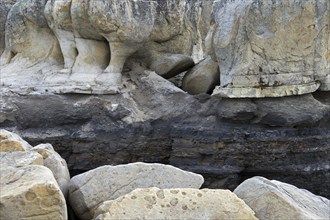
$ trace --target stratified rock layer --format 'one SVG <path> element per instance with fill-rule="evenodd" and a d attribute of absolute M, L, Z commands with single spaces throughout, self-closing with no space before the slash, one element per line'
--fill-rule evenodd
<path fill-rule="evenodd" d="M 215 188 L 228 188 L 232 190 L 245 179 L 257 175 L 285 182 L 310 191 L 315 194 L 330 197 L 329 183 L 323 180 L 329 179 L 330 127 L 330 92 L 319 92 L 307 95 L 278 98 L 250 99 L 223 99 L 206 95 L 190 96 L 153 72 L 138 72 L 136 67 L 134 71 L 124 74 L 124 85 L 126 89 L 123 94 L 102 96 L 70 94 L 66 95 L 40 94 L 33 93 L 23 96 L 4 92 L 0 104 L 0 126 L 11 131 L 16 131 L 26 140 L 33 145 L 50 142 L 67 162 L 72 175 L 84 172 L 103 165 L 123 164 L 140 161 L 146 162 L 170 164 L 180 168 L 202 174 L 205 178 L 204 186 Z"/>
<path fill-rule="evenodd" d="M 178 188 L 168 189 L 148 188 L 150 189 L 137 189 L 115 200 L 106 202 L 99 207 L 94 218 L 98 220 L 125 219 L 178 219 L 236 219 L 257 220 L 252 210 L 240 199 L 236 197 L 230 190 L 192 189 Z"/>
<path fill-rule="evenodd" d="M 272 220 L 283 219 L 312 219 L 316 220 L 321 219 L 330 219 L 330 200 L 313 194 L 306 190 L 298 188 L 292 185 L 275 180 L 271 180 L 261 177 L 253 177 L 253 178 L 246 180 L 236 188 L 234 192 L 238 197 L 242 199 L 255 211 L 256 215 L 259 219 L 268 219 Z"/>

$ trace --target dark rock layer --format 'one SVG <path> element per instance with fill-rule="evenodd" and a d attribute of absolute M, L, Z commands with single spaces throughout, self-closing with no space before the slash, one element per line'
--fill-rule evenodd
<path fill-rule="evenodd" d="M 212 188 L 228 188 L 232 190 L 245 179 L 258 175 L 292 184 L 298 187 L 307 189 L 316 194 L 330 198 L 330 92 L 322 92 L 300 96 L 266 99 L 222 99 L 206 95 L 192 96 L 182 92 L 158 76 L 150 75 L 146 77 L 132 77 L 124 83 L 127 89 L 120 95 L 87 95 L 69 94 L 65 95 L 41 94 L 22 95 L 3 93 L 1 100 L 0 127 L 16 132 L 33 145 L 48 142 L 66 159 L 72 176 L 77 174 L 107 164 L 120 164 L 138 161 L 165 163 L 202 174 L 206 180 L 204 186 Z"/>

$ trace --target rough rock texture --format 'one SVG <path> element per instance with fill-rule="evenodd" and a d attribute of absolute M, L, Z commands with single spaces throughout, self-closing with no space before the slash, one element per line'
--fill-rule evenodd
<path fill-rule="evenodd" d="M 1 174 L 0 183 L 1 188 L 0 201 L 0 218 L 8 220 L 25 219 L 33 220 L 56 219 L 67 219 L 67 213 L 65 200 L 51 172 L 47 167 L 32 165 L 19 168 L 10 167 L 0 168 L 0 176 Z"/>
<path fill-rule="evenodd" d="M 197 174 L 192 173 L 181 170 L 172 166 L 160 164 L 132 163 L 132 164 L 113 166 L 104 166 L 73 177 L 70 182 L 69 193 L 69 201 L 76 214 L 82 219 L 91 219 L 94 215 L 95 208 L 101 203 L 106 201 L 115 199 L 128 193 L 137 188 L 147 188 L 151 187 L 166 188 L 176 188 L 180 187 L 187 188 L 200 188 L 204 181 L 202 176 Z"/>
<path fill-rule="evenodd" d="M 125 62 L 131 56 L 134 60 L 147 66 L 152 70 L 167 78 L 185 71 L 194 65 L 194 60 L 199 61 L 204 55 L 203 42 L 208 30 L 213 1 L 191 0 L 187 1 L 167 0 L 150 1 L 138 0 L 134 1 L 126 0 L 101 0 L 97 1 L 85 0 L 66 0 L 62 1 L 44 0 L 19 0 L 10 11 L 6 23 L 6 49 L 1 58 L 2 78 L 2 84 L 14 90 L 28 89 L 41 91 L 46 89 L 58 93 L 79 93 L 110 94 L 117 93 L 122 86 L 121 80 Z"/>
<path fill-rule="evenodd" d="M 228 97 L 273 97 L 303 94 L 313 92 L 318 89 L 321 83 L 321 90 L 329 91 L 330 55 L 330 5 L 329 1 L 316 1 L 312 0 L 302 1 L 289 1 L 285 2 L 269 0 L 249 0 L 243 1 L 237 0 L 231 1 L 222 0 L 214 2 L 213 9 L 214 25 L 210 30 L 207 42 L 214 59 L 218 61 L 220 68 L 221 85 L 212 94 Z"/>
<path fill-rule="evenodd" d="M 5 47 L 5 26 L 8 13 L 11 8 L 16 2 L 18 0 L 2 0 L 0 3 L 0 15 L 1 13 L 0 20 L 0 57 Z"/>
<path fill-rule="evenodd" d="M 43 165 L 43 157 L 39 154 L 35 152 L 31 151 L 26 151 L 22 152 L 18 151 L 19 152 L 1 152 L 0 155 L 0 165 L 3 169 L 5 166 L 20 167 L 31 165 Z"/>
<path fill-rule="evenodd" d="M 31 150 L 32 146 L 21 138 L 21 137 L 16 134 L 3 129 L 0 129 L 0 152 L 4 152 L 23 151 Z"/>
<path fill-rule="evenodd" d="M 255 212 L 256 216 L 260 219 L 316 219 L 330 219 L 330 200 L 323 197 L 317 196 L 306 190 L 297 188 L 298 187 L 275 180 L 271 180 L 261 177 L 253 177 L 253 178 L 246 180 L 236 188 L 234 192 L 237 196 L 245 201 Z"/>
<path fill-rule="evenodd" d="M 191 94 L 212 93 L 212 92 L 215 87 L 215 86 L 220 84 L 220 75 L 218 63 L 213 61 L 211 57 L 207 57 L 207 58 L 199 63 L 186 73 L 182 81 L 182 89 L 190 94 Z"/>
<path fill-rule="evenodd" d="M 70 174 L 67 165 L 66 161 L 56 152 L 54 150 L 51 144 L 41 144 L 32 148 L 32 150 L 39 153 L 43 158 L 43 165 L 51 170 L 62 192 L 65 197 L 67 196 L 70 179 Z"/>
<path fill-rule="evenodd" d="M 304 188 L 316 194 L 330 198 L 329 175 L 330 127 L 330 92 L 318 92 L 306 95 L 277 98 L 245 99 L 223 99 L 206 95 L 191 96 L 174 86 L 166 80 L 152 72 L 142 72 L 135 66 L 133 71 L 124 74 L 124 89 L 122 94 L 101 96 L 72 94 L 60 95 L 31 93 L 23 96 L 4 92 L 0 100 L 0 126 L 11 131 L 15 131 L 32 144 L 51 143 L 55 149 L 67 162 L 72 176 L 103 165 L 110 164 L 114 165 L 140 161 L 170 164 L 180 168 L 202 174 L 206 180 L 203 186 L 213 188 L 228 188 L 232 190 L 246 178 L 258 175 L 292 184 L 300 188 Z"/>
<path fill-rule="evenodd" d="M 150 188 L 148 189 L 137 189 L 115 200 L 107 202 L 101 205 L 97 210 L 94 218 L 98 220 L 123 219 L 207 219 L 251 219 L 256 220 L 254 213 L 242 200 L 236 197 L 233 193 L 228 190 L 218 190 L 204 189 L 200 190 L 196 189 L 186 189 L 182 188 L 172 189 L 166 189 Z"/>

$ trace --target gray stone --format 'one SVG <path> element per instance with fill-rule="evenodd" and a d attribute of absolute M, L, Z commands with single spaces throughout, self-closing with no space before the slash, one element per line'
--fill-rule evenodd
<path fill-rule="evenodd" d="M 246 219 L 257 220 L 252 210 L 240 199 L 236 197 L 236 195 L 228 190 L 197 189 L 181 188 L 166 189 L 152 188 L 146 189 L 137 189 L 129 193 L 114 200 L 105 202 L 98 207 L 93 218 L 98 220 L 123 219 L 192 219 Z"/>
<path fill-rule="evenodd" d="M 21 167 L 31 165 L 43 165 L 43 157 L 39 154 L 37 152 L 29 151 L 19 152 L 21 151 L 18 151 L 14 152 L 1 152 L 0 155 L 0 163 L 3 168 L 7 166 L 17 167 Z"/>
<path fill-rule="evenodd" d="M 0 15 L 1 13 L 0 20 L 0 57 L 5 48 L 5 26 L 8 13 L 11 8 L 16 2 L 18 0 L 2 0 L 0 3 Z"/>
<path fill-rule="evenodd" d="M 124 195 L 137 188 L 159 187 L 160 188 L 176 188 L 180 187 L 185 188 L 200 188 L 204 180 L 201 175 L 196 174 L 181 170 L 172 166 L 159 164 L 154 164 L 140 163 L 141 162 L 124 165 L 112 166 L 109 165 L 101 167 L 73 177 L 70 182 L 69 193 L 69 201 L 76 214 L 82 219 L 90 219 L 93 217 L 95 209 L 101 203 L 108 200 L 112 200 Z"/>
<path fill-rule="evenodd" d="M 238 197 L 242 199 L 253 209 L 256 214 L 256 217 L 260 219 L 306 219 L 330 219 L 330 201 L 323 197 L 315 195 L 308 191 L 303 189 L 300 189 L 292 185 L 275 180 L 271 180 L 261 177 L 253 177 L 245 181 L 236 188 L 234 192 Z"/>
<path fill-rule="evenodd" d="M 211 93 L 215 87 L 215 86 L 220 84 L 220 75 L 218 63 L 213 61 L 211 57 L 207 57 L 207 58 L 199 63 L 185 74 L 182 84 L 182 89 L 190 94 Z"/>

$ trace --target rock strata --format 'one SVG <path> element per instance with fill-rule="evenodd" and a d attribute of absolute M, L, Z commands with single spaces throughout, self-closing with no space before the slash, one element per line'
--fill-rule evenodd
<path fill-rule="evenodd" d="M 135 163 L 131 164 L 114 166 L 104 166 L 73 177 L 70 182 L 69 193 L 69 200 L 72 207 L 80 219 L 91 219 L 94 215 L 95 208 L 101 203 L 108 200 L 112 200 L 124 195 L 137 188 L 146 188 L 150 187 L 169 188 L 185 187 L 188 188 L 200 188 L 203 182 L 203 177 L 200 175 L 184 171 L 168 165 L 139 163 Z"/>
<path fill-rule="evenodd" d="M 307 190 L 301 189 L 289 184 L 274 180 L 269 180 L 262 177 L 253 177 L 253 178 L 246 180 L 236 188 L 234 192 L 237 196 L 245 201 L 254 211 L 259 219 L 316 219 L 330 219 L 330 200 L 313 194 Z"/>
<path fill-rule="evenodd" d="M 257 220 L 253 212 L 243 201 L 238 198 L 231 192 L 227 190 L 218 190 L 204 189 L 200 190 L 196 189 L 178 188 L 169 189 L 150 188 L 146 189 L 137 189 L 115 200 L 103 203 L 96 211 L 94 218 L 98 220 L 123 219 L 207 219 L 246 219 Z"/>

